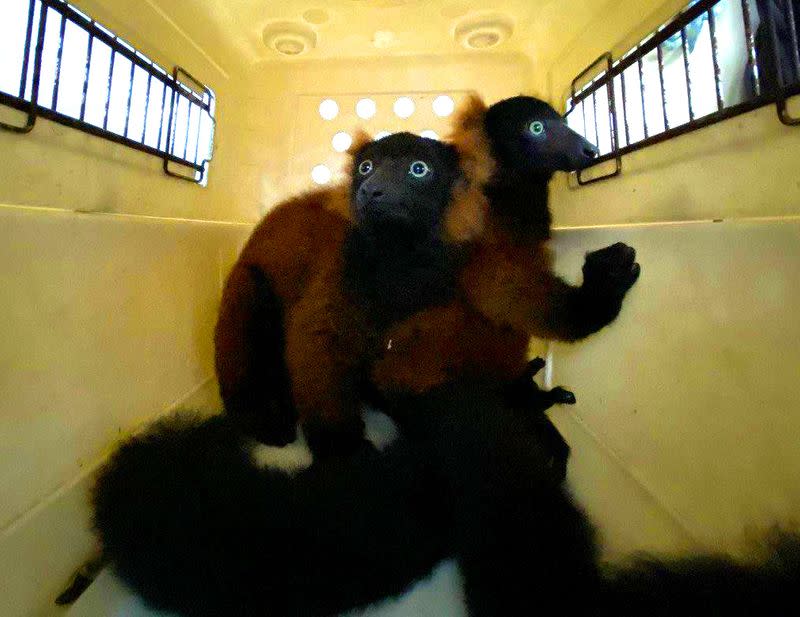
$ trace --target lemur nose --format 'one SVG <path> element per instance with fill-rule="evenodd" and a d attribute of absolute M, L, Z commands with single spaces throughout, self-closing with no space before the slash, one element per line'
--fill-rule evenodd
<path fill-rule="evenodd" d="M 382 190 L 375 190 L 373 191 L 372 192 L 372 198 L 381 197 L 385 194 L 384 193 Z"/>

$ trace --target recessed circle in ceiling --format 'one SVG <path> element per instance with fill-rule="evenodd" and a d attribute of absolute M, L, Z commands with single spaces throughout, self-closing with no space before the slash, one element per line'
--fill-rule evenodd
<path fill-rule="evenodd" d="M 425 130 L 423 130 L 420 134 L 421 137 L 437 140 L 439 139 L 439 135 L 434 131 L 429 129 Z"/>
<path fill-rule="evenodd" d="M 510 37 L 513 31 L 513 21 L 508 17 L 501 14 L 482 14 L 464 18 L 456 26 L 452 35 L 461 46 L 471 50 L 485 50 L 498 46 Z"/>
<path fill-rule="evenodd" d="M 262 37 L 265 45 L 277 53 L 285 57 L 299 56 L 308 52 L 316 46 L 317 35 L 311 28 L 304 24 L 297 22 L 277 22 L 268 25 L 263 29 Z"/>

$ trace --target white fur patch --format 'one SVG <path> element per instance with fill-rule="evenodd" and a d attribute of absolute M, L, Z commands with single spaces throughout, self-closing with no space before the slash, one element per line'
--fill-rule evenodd
<path fill-rule="evenodd" d="M 295 473 L 310 466 L 313 458 L 301 430 L 298 430 L 298 439 L 294 442 L 283 447 L 270 446 L 255 442 L 248 443 L 248 447 L 254 464 L 261 468 L 272 468 L 281 469 L 289 473 Z M 366 429 L 366 437 L 380 450 L 384 449 L 397 438 L 399 432 L 396 424 L 385 414 L 375 409 L 365 407 L 363 413 Z"/>

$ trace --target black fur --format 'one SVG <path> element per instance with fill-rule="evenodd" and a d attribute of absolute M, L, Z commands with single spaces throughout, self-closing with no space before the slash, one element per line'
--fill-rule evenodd
<path fill-rule="evenodd" d="M 393 446 L 390 457 L 364 447 L 351 457 L 329 459 L 292 477 L 279 471 L 256 468 L 246 451 L 245 442 L 224 415 L 206 421 L 187 413 L 170 416 L 122 445 L 101 473 L 94 491 L 95 524 L 104 548 L 118 575 L 152 607 L 194 617 L 312 615 L 329 615 L 399 593 L 416 578 L 425 576 L 446 551 L 447 539 L 442 521 L 452 515 L 438 503 L 434 508 L 429 474 L 403 441 Z"/>
<path fill-rule="evenodd" d="M 456 555 L 464 576 L 468 603 L 472 617 L 529 614 L 538 607 L 554 607 L 567 615 L 777 615 L 797 602 L 800 579 L 800 539 L 786 534 L 756 566 L 741 566 L 726 558 L 694 557 L 671 561 L 645 560 L 607 572 L 598 569 L 593 531 L 585 516 L 574 506 L 547 464 L 549 453 L 526 427 L 525 415 L 509 411 L 488 386 L 457 383 L 400 405 L 395 411 L 406 434 L 382 454 L 366 447 L 350 458 L 330 459 L 292 478 L 283 473 L 257 470 L 223 417 L 203 422 L 178 415 L 123 445 L 100 476 L 95 492 L 96 524 L 105 550 L 121 577 L 154 606 L 193 615 L 326 615 L 398 593 L 446 554 Z"/>
<path fill-rule="evenodd" d="M 425 229 L 402 225 L 378 223 L 351 228 L 343 247 L 346 266 L 344 285 L 356 302 L 365 305 L 380 328 L 397 321 L 428 307 L 444 304 L 453 297 L 456 287 L 456 265 L 459 261 L 457 248 L 446 245 L 439 236 Z"/>
<path fill-rule="evenodd" d="M 618 242 L 613 245 L 591 252 L 586 255 L 583 267 L 583 283 L 579 292 L 584 300 L 578 304 L 583 313 L 576 318 L 577 323 L 581 323 L 586 333 L 592 333 L 616 319 L 621 309 L 624 297 L 640 276 L 640 267 L 636 261 L 636 250 L 624 243 Z"/>
<path fill-rule="evenodd" d="M 531 96 L 519 96 L 503 100 L 489 107 L 486 114 L 485 125 L 497 167 L 485 190 L 496 217 L 503 223 L 506 230 L 519 239 L 541 242 L 550 238 L 551 218 L 548 203 L 548 185 L 555 171 L 574 171 L 591 165 L 598 153 L 596 147 L 567 126 L 563 118 L 547 103 Z M 534 136 L 529 129 L 532 122 L 541 122 L 543 133 Z"/>
<path fill-rule="evenodd" d="M 253 356 L 245 360 L 254 367 L 247 375 L 247 381 L 239 384 L 237 390 L 232 392 L 225 391 L 221 393 L 225 402 L 226 410 L 244 432 L 265 443 L 284 446 L 297 438 L 297 414 L 294 408 L 291 391 L 291 382 L 285 360 L 284 312 L 282 303 L 268 278 L 261 269 L 251 266 L 248 270 L 256 289 L 254 312 L 248 324 L 248 337 L 252 343 L 241 353 L 249 353 Z M 263 387 L 266 382 L 270 387 Z"/>
<path fill-rule="evenodd" d="M 426 307 L 445 303 L 453 297 L 456 285 L 457 249 L 446 244 L 443 237 L 444 208 L 450 202 L 453 186 L 459 176 L 458 156 L 453 148 L 441 142 L 406 133 L 398 133 L 364 145 L 354 156 L 351 199 L 355 224 L 347 236 L 344 247 L 346 286 L 355 298 L 368 306 L 370 313 L 382 325 L 399 320 Z M 424 164 L 429 171 L 420 179 L 411 173 L 411 167 L 415 162 Z M 368 161 L 371 169 L 366 174 L 358 170 Z"/>

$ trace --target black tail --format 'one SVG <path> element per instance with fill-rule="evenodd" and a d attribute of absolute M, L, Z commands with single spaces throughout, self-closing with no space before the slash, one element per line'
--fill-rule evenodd
<path fill-rule="evenodd" d="M 766 617 L 792 614 L 800 601 L 800 536 L 777 531 L 772 533 L 749 562 L 737 562 L 725 556 L 697 556 L 665 560 L 652 557 L 640 557 L 625 564 L 612 567 L 606 574 L 603 603 L 606 615 L 672 617 L 679 615 L 701 615 L 733 617 Z"/>
<path fill-rule="evenodd" d="M 401 443 L 394 447 L 390 465 L 379 452 L 366 448 L 349 460 L 328 461 L 292 476 L 281 471 L 257 468 L 249 456 L 247 445 L 225 416 L 205 419 L 183 412 L 156 423 L 145 433 L 127 441 L 100 473 L 94 493 L 95 525 L 106 555 L 120 577 L 152 606 L 190 616 L 248 615 L 328 615 L 402 592 L 408 584 L 425 575 L 445 553 L 441 511 L 431 510 L 432 496 L 420 478 L 426 477 Z"/>
<path fill-rule="evenodd" d="M 745 565 L 726 557 L 692 556 L 670 560 L 643 558 L 609 569 L 598 566 L 592 526 L 548 469 L 548 450 L 540 435 L 522 428 L 523 416 L 509 412 L 478 387 L 462 384 L 407 403 L 413 412 L 405 426 L 423 444 L 429 440 L 428 454 L 442 471 L 456 508 L 454 546 L 465 580 L 466 596 L 472 617 L 538 614 L 537 606 L 557 607 L 563 614 L 600 617 L 682 617 L 687 616 L 768 617 L 792 614 L 800 599 L 800 536 L 786 533 L 776 534 L 762 547 L 762 555 Z"/>

